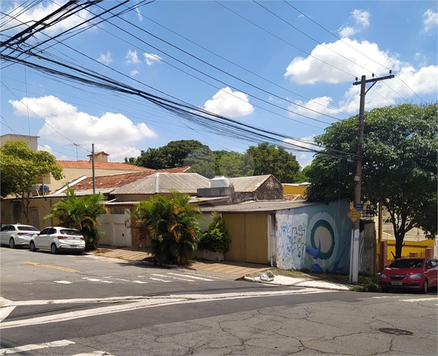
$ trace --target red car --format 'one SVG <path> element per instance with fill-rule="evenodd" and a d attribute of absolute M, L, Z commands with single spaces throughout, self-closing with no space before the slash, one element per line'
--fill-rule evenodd
<path fill-rule="evenodd" d="M 428 289 L 432 287 L 437 287 L 438 279 L 438 267 L 437 260 L 425 258 L 401 258 L 394 261 L 380 273 L 379 283 L 382 291 L 387 292 L 390 290 L 398 290 L 402 289 L 411 290 L 418 290 L 423 293 L 427 293 Z"/>

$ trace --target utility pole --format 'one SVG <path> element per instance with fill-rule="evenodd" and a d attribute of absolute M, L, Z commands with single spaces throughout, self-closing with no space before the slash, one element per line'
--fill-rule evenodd
<path fill-rule="evenodd" d="M 93 194 L 95 194 L 95 157 L 94 146 L 94 142 L 92 145 L 92 176 Z"/>
<path fill-rule="evenodd" d="M 357 212 L 358 209 L 362 210 L 361 199 L 362 170 L 362 166 L 364 129 L 365 97 L 369 90 L 379 81 L 394 78 L 390 70 L 390 75 L 378 78 L 374 78 L 374 73 L 372 79 L 367 80 L 364 74 L 359 82 L 357 78 L 353 85 L 361 85 L 360 94 L 360 103 L 358 121 L 358 140 L 357 159 L 356 174 L 354 177 L 354 206 L 350 211 L 349 215 L 353 212 Z M 357 215 L 351 214 L 355 217 L 352 234 L 350 262 L 350 282 L 358 282 L 359 258 L 360 214 Z M 366 88 L 366 83 L 373 83 L 367 90 Z"/>

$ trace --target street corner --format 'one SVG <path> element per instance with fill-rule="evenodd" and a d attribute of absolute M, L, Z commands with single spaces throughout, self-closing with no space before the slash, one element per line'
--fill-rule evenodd
<path fill-rule="evenodd" d="M 250 282 L 269 284 L 285 286 L 293 286 L 300 287 L 317 288 L 331 290 L 344 291 L 348 291 L 352 289 L 347 285 L 319 280 L 312 279 L 308 278 L 303 278 L 293 277 L 282 275 L 277 275 L 271 270 L 267 270 L 265 271 L 245 276 L 241 279 Z"/>

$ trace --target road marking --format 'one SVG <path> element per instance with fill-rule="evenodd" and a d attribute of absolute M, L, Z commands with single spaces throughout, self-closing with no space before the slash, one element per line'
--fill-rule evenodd
<path fill-rule="evenodd" d="M 114 356 L 104 351 L 94 351 L 91 353 L 84 353 L 72 355 L 73 356 Z"/>
<path fill-rule="evenodd" d="M 274 297 L 278 296 L 311 294 L 328 292 L 333 293 L 333 291 L 325 290 L 314 288 L 305 288 L 298 290 L 256 292 L 236 293 L 228 293 L 207 295 L 202 294 L 173 295 L 157 297 L 131 297 L 130 303 L 122 305 L 118 304 L 102 307 L 75 311 L 26 319 L 18 320 L 0 323 L 0 330 L 21 327 L 51 323 L 62 322 L 89 317 L 132 311 L 142 309 L 181 304 L 197 303 L 213 301 L 263 297 Z M 76 300 L 70 301 L 64 299 L 63 303 L 79 303 Z M 59 301 L 46 301 L 47 304 L 54 304 Z M 16 305 L 24 305 L 24 302 L 17 302 Z M 83 298 L 79 301 L 83 303 Z"/>
<path fill-rule="evenodd" d="M 22 353 L 45 348 L 57 347 L 61 347 L 70 345 L 75 344 L 75 342 L 68 340 L 58 340 L 60 341 L 56 341 L 39 344 L 32 344 L 9 348 L 0 349 L 0 355 L 5 355 L 17 353 Z"/>
<path fill-rule="evenodd" d="M 191 279 L 177 277 L 174 277 L 168 274 L 164 275 L 160 274 L 151 274 L 158 277 L 170 278 L 178 280 L 193 282 L 195 280 Z"/>
<path fill-rule="evenodd" d="M 64 281 L 60 280 L 62 281 L 54 281 L 54 283 L 61 284 L 71 284 L 74 282 L 68 281 Z"/>
<path fill-rule="evenodd" d="M 15 308 L 15 306 L 5 306 L 7 307 L 2 307 L 0 310 L 0 324 Z"/>
<path fill-rule="evenodd" d="M 126 296 L 124 297 L 119 297 L 97 298 L 88 298 L 66 299 L 39 300 L 17 301 L 16 302 L 2 298 L 4 302 L 4 306 L 0 310 L 6 307 L 26 306 L 46 305 L 65 304 L 79 304 L 102 303 L 114 303 L 124 301 L 137 301 L 145 298 L 141 296 Z"/>
<path fill-rule="evenodd" d="M 103 280 L 95 278 L 84 277 L 81 279 L 87 280 L 93 282 L 98 282 L 112 284 L 113 282 L 111 281 Z"/>
<path fill-rule="evenodd" d="M 36 262 L 26 261 L 23 263 L 31 264 L 35 266 L 50 268 L 64 271 L 69 272 L 76 273 L 80 273 L 81 271 L 73 269 L 63 267 L 43 264 Z"/>
<path fill-rule="evenodd" d="M 166 283 L 168 283 L 172 281 L 160 279 L 156 278 L 150 277 L 151 280 L 158 281 Z"/>
<path fill-rule="evenodd" d="M 191 278 L 199 280 L 208 281 L 213 281 L 212 279 L 204 278 L 191 275 L 189 275 L 188 278 Z M 168 275 L 172 275 L 185 277 L 188 275 L 173 273 L 168 273 Z"/>
<path fill-rule="evenodd" d="M 147 284 L 148 282 L 137 280 L 133 280 L 132 283 L 143 284 Z"/>
<path fill-rule="evenodd" d="M 413 302 L 430 301 L 437 301 L 438 299 L 438 297 L 431 297 L 429 298 L 425 298 L 409 299 L 403 299 L 400 301 L 409 302 Z"/>

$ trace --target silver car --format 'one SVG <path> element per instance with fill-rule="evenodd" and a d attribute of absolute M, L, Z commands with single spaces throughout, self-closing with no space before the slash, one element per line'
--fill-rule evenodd
<path fill-rule="evenodd" d="M 17 246 L 28 246 L 30 241 L 32 237 L 38 235 L 39 231 L 36 227 L 30 225 L 14 224 L 3 225 L 0 231 L 0 241 L 2 245 L 9 245 L 9 247 L 13 248 Z"/>
<path fill-rule="evenodd" d="M 76 252 L 82 254 L 85 249 L 85 239 L 79 230 L 70 228 L 60 227 L 46 227 L 37 235 L 33 236 L 29 244 L 30 251 L 45 250 L 51 251 L 54 254 L 61 251 L 65 251 Z"/>

